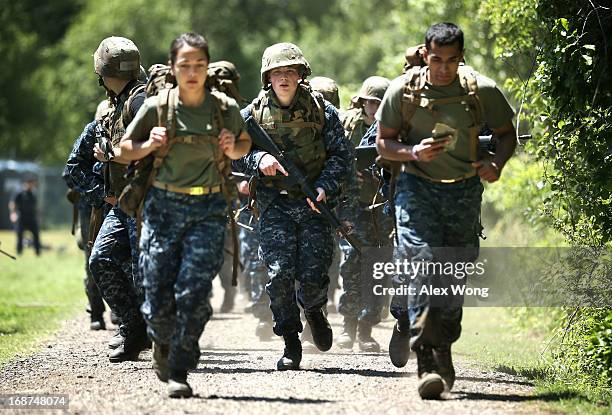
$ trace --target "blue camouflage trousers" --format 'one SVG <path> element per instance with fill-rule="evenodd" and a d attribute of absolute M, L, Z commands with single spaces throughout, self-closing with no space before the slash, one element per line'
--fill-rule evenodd
<path fill-rule="evenodd" d="M 85 257 L 85 275 L 83 279 L 86 293 L 89 304 L 89 311 L 93 320 L 100 320 L 105 310 L 105 306 L 99 289 L 91 273 L 89 266 L 89 260 L 91 253 L 91 248 L 88 243 L 90 222 L 91 218 L 91 205 L 87 205 L 83 208 L 79 208 L 79 226 L 80 236 Z"/>
<path fill-rule="evenodd" d="M 331 264 L 334 250 L 333 238 L 331 225 L 319 214 L 311 210 L 303 198 L 293 199 L 286 195 L 279 195 L 261 214 L 259 223 L 260 255 L 267 268 L 269 281 L 266 286 L 274 321 L 274 333 L 279 336 L 302 331 L 298 301 L 305 312 L 319 310 L 326 305 L 329 280 L 327 273 Z M 296 280 L 299 284 L 296 302 Z"/>
<path fill-rule="evenodd" d="M 244 275 L 250 289 L 250 299 L 252 302 L 252 312 L 254 316 L 260 320 L 271 320 L 271 313 L 269 307 L 269 297 L 265 291 L 265 287 L 268 281 L 268 276 L 266 266 L 259 257 L 259 245 L 258 222 L 252 223 L 253 231 L 242 228 L 240 234 L 241 257 L 244 265 Z"/>
<path fill-rule="evenodd" d="M 396 241 L 394 252 L 395 261 L 407 259 L 414 262 L 424 261 L 455 264 L 461 262 L 467 263 L 476 260 L 479 251 L 480 211 L 483 187 L 478 176 L 454 183 L 435 183 L 419 177 L 402 172 L 398 178 L 395 197 L 395 210 L 399 245 Z M 395 295 L 391 304 L 391 313 L 398 321 L 400 328 L 410 328 L 411 346 L 414 349 L 423 344 L 435 347 L 452 343 L 459 338 L 461 331 L 462 307 L 463 297 L 434 297 L 422 291 L 422 285 L 443 286 L 453 279 L 439 275 L 433 271 L 422 268 L 413 275 L 399 274 L 394 277 L 393 284 L 395 288 L 406 286 L 411 290 L 409 295 Z"/>
<path fill-rule="evenodd" d="M 146 197 L 143 214 L 143 225 L 140 242 L 140 267 L 144 276 L 145 300 L 142 309 L 149 336 L 158 344 L 169 345 L 169 365 L 172 370 L 191 370 L 196 368 L 200 357 L 199 339 L 213 312 L 209 299 L 213 280 L 222 267 L 224 242 L 227 220 L 227 205 L 222 193 L 194 196 L 151 188 Z"/>
<path fill-rule="evenodd" d="M 114 206 L 105 217 L 100 230 L 93 245 L 89 261 L 89 268 L 104 300 L 108 303 L 111 309 L 117 313 L 121 320 L 120 332 L 124 337 L 131 333 L 141 330 L 145 325 L 139 310 L 143 300 L 142 279 L 135 262 L 138 255 L 136 225 L 135 220 L 126 215 L 118 206 Z"/>
<path fill-rule="evenodd" d="M 340 267 L 340 275 L 342 279 L 342 293 L 339 301 L 338 312 L 346 318 L 356 319 L 370 325 L 378 324 L 381 319 L 381 313 L 384 301 L 384 297 L 374 295 L 372 290 L 374 282 L 370 275 L 362 275 L 361 264 L 361 257 L 357 252 L 345 239 L 340 239 L 340 245 L 342 256 Z M 390 217 L 382 213 L 382 207 L 372 211 L 366 210 L 367 204 L 360 203 L 359 209 L 346 209 L 340 214 L 354 224 L 354 236 L 363 243 L 364 247 L 378 247 L 389 246 L 391 242 L 389 238 L 393 224 Z"/>

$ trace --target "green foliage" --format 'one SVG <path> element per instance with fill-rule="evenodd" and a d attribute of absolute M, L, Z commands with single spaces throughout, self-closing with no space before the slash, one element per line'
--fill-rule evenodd
<path fill-rule="evenodd" d="M 97 104 L 105 96 L 93 72 L 91 55 L 101 40 L 108 35 L 126 36 L 134 40 L 141 52 L 144 67 L 166 61 L 170 41 L 183 31 L 194 30 L 204 33 L 209 39 L 212 60 L 226 59 L 235 62 L 241 75 L 241 93 L 248 98 L 254 97 L 260 88 L 259 74 L 262 51 L 269 45 L 281 41 L 293 41 L 303 49 L 316 75 L 330 76 L 338 81 L 344 107 L 366 77 L 376 74 L 394 78 L 402 72 L 405 47 L 423 42 L 425 29 L 433 22 L 455 21 L 465 30 L 468 61 L 485 74 L 495 75 L 504 67 L 492 56 L 495 43 L 487 21 L 478 18 L 479 0 L 464 0 L 457 2 L 386 0 L 371 2 L 360 0 L 312 0 L 306 8 L 301 2 L 269 0 L 250 2 L 239 0 L 190 0 L 145 2 L 141 0 L 125 1 L 60 0 L 47 6 L 34 5 L 32 0 L 9 5 L 0 11 L 0 51 L 10 59 L 0 70 L 8 71 L 0 77 L 3 94 L 0 100 L 0 151 L 12 157 L 55 163 L 63 162 L 74 139 L 92 117 Z"/>
<path fill-rule="evenodd" d="M 37 84 L 33 81 L 32 76 L 44 63 L 43 49 L 59 41 L 72 22 L 81 5 L 80 0 L 59 0 L 52 3 L 44 4 L 30 0 L 16 2 L 0 1 L 0 55 L 4 59 L 0 68 L 0 139 L 0 153 L 4 157 L 27 158 L 43 151 L 40 139 L 40 121 L 45 118 L 45 109 L 43 95 Z"/>
<path fill-rule="evenodd" d="M 589 374 L 588 378 L 578 380 L 595 386 L 600 385 L 609 387 L 612 383 L 612 311 L 608 309 L 590 309 L 575 309 L 568 313 L 561 326 L 558 330 L 562 341 L 555 351 L 555 357 L 560 364 L 557 368 L 560 376 L 569 380 L 576 379 L 576 373 Z"/>
<path fill-rule="evenodd" d="M 509 79 L 506 84 L 517 100 L 523 103 L 521 121 L 529 125 L 536 137 L 532 151 L 543 165 L 544 198 L 527 197 L 528 201 L 535 201 L 551 220 L 552 226 L 561 231 L 572 245 L 591 247 L 593 253 L 588 260 L 594 264 L 603 264 L 604 273 L 593 281 L 591 287 L 609 287 L 610 276 L 605 264 L 609 264 L 612 232 L 611 198 L 612 188 L 612 85 L 609 68 L 612 33 L 604 28 L 609 27 L 612 16 L 611 8 L 598 7 L 598 1 L 542 0 L 535 2 L 523 2 L 512 0 L 487 0 L 480 10 L 489 17 L 498 44 L 497 55 L 511 65 L 527 69 L 521 76 Z M 564 382 L 592 387 L 609 387 L 612 383 L 610 373 L 612 350 L 611 310 L 607 309 L 585 309 L 566 310 L 565 318 L 560 321 L 557 335 L 562 341 L 554 346 L 555 374 Z M 576 268 L 576 281 L 587 272 L 586 266 Z"/>

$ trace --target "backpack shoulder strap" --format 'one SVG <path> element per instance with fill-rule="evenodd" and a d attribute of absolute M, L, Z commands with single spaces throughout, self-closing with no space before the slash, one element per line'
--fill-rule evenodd
<path fill-rule="evenodd" d="M 461 86 L 472 100 L 472 109 L 475 126 L 482 124 L 483 118 L 483 109 L 478 94 L 477 73 L 471 66 L 465 65 L 460 65 L 458 69 L 458 74 Z"/>
<path fill-rule="evenodd" d="M 428 67 L 425 66 L 421 67 L 413 67 L 408 70 L 405 75 L 406 80 L 401 101 L 402 125 L 402 130 L 406 133 L 410 128 L 410 122 L 414 115 L 417 109 L 421 105 L 422 97 L 422 92 L 425 86 L 427 75 L 426 77 Z"/>
<path fill-rule="evenodd" d="M 157 111 L 158 119 L 158 126 L 165 127 L 167 133 L 168 141 L 166 145 L 157 149 L 154 153 L 154 168 L 158 170 L 163 162 L 163 160 L 170 150 L 172 144 L 175 137 L 175 111 L 178 104 L 178 90 L 174 88 L 172 89 L 162 89 L 158 95 Z"/>
<path fill-rule="evenodd" d="M 305 108 L 309 114 L 312 114 L 313 121 L 300 123 L 303 125 L 296 124 L 296 126 L 300 126 L 306 128 L 314 128 L 319 132 L 321 132 L 325 125 L 325 100 L 322 94 L 313 90 L 308 83 L 301 83 L 298 87 L 298 94 L 300 94 L 301 104 L 302 108 Z"/>
<path fill-rule="evenodd" d="M 264 108 L 267 104 L 268 100 L 267 91 L 262 90 L 255 99 L 251 102 L 251 114 L 256 120 L 258 124 L 262 124 Z"/>
<path fill-rule="evenodd" d="M 214 110 L 213 117 L 213 123 L 215 124 L 219 131 L 224 127 L 223 113 L 227 111 L 229 107 L 229 97 L 225 93 L 215 90 L 210 91 L 210 93 L 212 98 Z"/>
<path fill-rule="evenodd" d="M 124 127 L 127 127 L 132 120 L 136 114 L 131 114 L 130 111 L 132 103 L 134 99 L 137 95 L 141 93 L 145 93 L 146 88 L 146 84 L 138 82 L 129 92 L 128 97 L 123 107 L 122 114 L 121 113 L 122 120 Z"/>

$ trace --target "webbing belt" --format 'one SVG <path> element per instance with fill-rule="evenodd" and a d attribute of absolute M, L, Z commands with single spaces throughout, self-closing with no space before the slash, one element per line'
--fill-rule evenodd
<path fill-rule="evenodd" d="M 220 185 L 209 187 L 200 186 L 194 187 L 180 187 L 158 181 L 157 180 L 153 182 L 153 187 L 154 187 L 172 192 L 193 195 L 204 195 L 221 192 L 221 187 Z"/>

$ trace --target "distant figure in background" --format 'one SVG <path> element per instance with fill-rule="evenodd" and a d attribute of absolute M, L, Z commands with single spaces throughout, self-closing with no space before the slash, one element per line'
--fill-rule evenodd
<path fill-rule="evenodd" d="M 17 236 L 17 253 L 21 256 L 23 249 L 23 235 L 25 230 L 29 230 L 32 234 L 34 247 L 38 257 L 41 249 L 39 237 L 39 228 L 36 215 L 37 211 L 37 203 L 36 198 L 33 192 L 36 182 L 34 179 L 28 179 L 23 182 L 23 190 L 19 192 L 9 204 L 10 218 L 11 222 L 15 224 L 15 228 Z"/>

